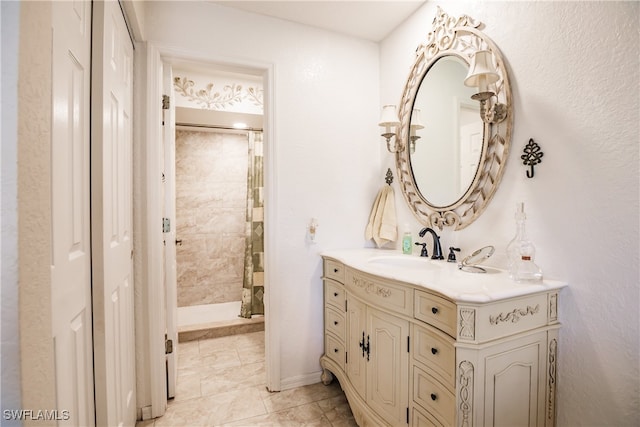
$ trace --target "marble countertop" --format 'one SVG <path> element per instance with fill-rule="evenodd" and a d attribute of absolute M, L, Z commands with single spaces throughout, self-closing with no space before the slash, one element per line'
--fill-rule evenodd
<path fill-rule="evenodd" d="M 483 303 L 522 296 L 561 288 L 567 286 L 567 282 L 545 279 L 541 282 L 531 283 L 517 283 L 510 278 L 507 271 L 491 267 L 486 267 L 487 273 L 472 273 L 459 270 L 457 263 L 451 263 L 444 260 L 433 260 L 415 255 L 405 255 L 396 250 L 374 249 L 327 250 L 320 254 L 324 257 L 329 257 L 357 270 L 385 278 L 404 282 L 435 291 L 457 302 L 464 303 Z"/>

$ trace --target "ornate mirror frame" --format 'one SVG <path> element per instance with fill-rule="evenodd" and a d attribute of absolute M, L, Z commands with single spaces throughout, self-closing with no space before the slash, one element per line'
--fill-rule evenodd
<path fill-rule="evenodd" d="M 500 79 L 495 85 L 496 101 L 504 105 L 506 114 L 504 120 L 493 123 L 484 122 L 483 144 L 477 171 L 470 186 L 461 198 L 449 206 L 434 206 L 423 197 L 416 184 L 413 174 L 409 150 L 405 149 L 396 153 L 396 163 L 401 190 L 408 205 L 419 221 L 426 226 L 436 227 L 451 226 L 456 230 L 463 229 L 474 221 L 484 211 L 497 189 L 505 168 L 505 164 L 508 157 L 513 125 L 512 96 L 507 71 L 499 49 L 487 36 L 480 31 L 481 23 L 466 15 L 455 18 L 450 16 L 438 7 L 432 31 L 428 33 L 426 41 L 418 46 L 415 60 L 404 88 L 399 109 L 399 116 L 401 123 L 398 136 L 403 147 L 409 147 L 409 133 L 411 116 L 415 98 L 423 78 L 436 61 L 445 56 L 454 55 L 465 60 L 469 65 L 475 51 L 488 50 L 492 52 Z M 421 118 L 428 123 L 428 117 Z"/>

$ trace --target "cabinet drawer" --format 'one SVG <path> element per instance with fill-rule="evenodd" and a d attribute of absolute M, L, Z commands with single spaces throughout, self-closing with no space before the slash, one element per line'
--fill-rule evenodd
<path fill-rule="evenodd" d="M 331 280 L 325 279 L 324 282 L 325 300 L 325 304 L 333 306 L 339 310 L 345 310 L 345 292 L 344 288 L 341 284 Z"/>
<path fill-rule="evenodd" d="M 511 335 L 524 331 L 534 329 L 548 324 L 548 294 L 538 294 L 499 302 L 486 305 L 478 309 L 476 328 L 476 340 L 479 342 L 484 342 Z"/>
<path fill-rule="evenodd" d="M 455 387 L 455 353 L 454 340 L 447 335 L 432 327 L 413 325 L 413 335 L 412 356 L 414 360 L 421 363 L 443 383 L 452 389 Z"/>
<path fill-rule="evenodd" d="M 428 413 L 414 406 L 412 409 L 411 427 L 447 427 L 440 422 L 435 418 Z"/>
<path fill-rule="evenodd" d="M 456 321 L 457 315 L 456 310 L 456 306 L 453 302 L 429 293 L 419 290 L 415 290 L 415 302 L 414 317 L 419 320 L 423 321 L 443 331 L 452 337 L 456 337 Z"/>
<path fill-rule="evenodd" d="M 346 335 L 346 325 L 345 318 L 344 314 L 329 306 L 325 307 L 325 325 L 326 331 L 335 334 L 337 338 L 338 338 L 344 342 Z"/>
<path fill-rule="evenodd" d="M 345 274 L 345 285 L 348 290 L 368 304 L 384 308 L 404 315 L 411 316 L 413 311 L 413 292 L 411 288 L 393 283 L 389 280 L 381 278 L 349 268 L 347 268 Z"/>
<path fill-rule="evenodd" d="M 344 282 L 344 276 L 345 278 L 344 269 L 344 265 L 339 262 L 327 259 L 324 259 L 324 276 L 333 279 L 342 283 Z"/>
<path fill-rule="evenodd" d="M 445 425 L 453 425 L 455 417 L 455 395 L 426 372 L 419 367 L 414 365 L 413 368 L 413 401 L 425 409 Z"/>
<path fill-rule="evenodd" d="M 330 334 L 325 334 L 325 355 L 337 363 L 344 372 L 345 366 L 345 347 L 343 343 L 337 338 Z"/>

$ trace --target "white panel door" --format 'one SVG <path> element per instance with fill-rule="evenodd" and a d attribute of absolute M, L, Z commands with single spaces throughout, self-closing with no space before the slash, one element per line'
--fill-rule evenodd
<path fill-rule="evenodd" d="M 94 344 L 96 420 L 99 426 L 134 426 L 136 417 L 135 390 L 134 304 L 132 258 L 132 105 L 133 48 L 119 4 L 115 1 L 98 1 L 94 3 L 93 71 L 92 156 L 92 215 L 94 311 Z"/>
<path fill-rule="evenodd" d="M 90 191 L 89 176 L 90 142 L 91 3 L 87 1 L 70 2 L 52 2 L 52 80 L 52 173 L 51 177 L 52 241 L 51 267 L 52 281 L 52 331 L 55 357 L 56 399 L 57 408 L 68 413 L 58 413 L 62 425 L 89 426 L 94 425 L 91 288 Z"/>
<path fill-rule="evenodd" d="M 459 184 L 460 182 L 459 194 L 464 194 L 474 178 L 478 168 L 478 164 L 482 150 L 483 144 L 483 135 L 484 127 L 482 122 L 478 120 L 472 123 L 460 127 L 460 173 Z"/>

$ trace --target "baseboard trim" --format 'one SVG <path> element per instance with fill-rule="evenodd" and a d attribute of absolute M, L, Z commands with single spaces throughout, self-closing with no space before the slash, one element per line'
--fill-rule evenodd
<path fill-rule="evenodd" d="M 315 372 L 307 374 L 281 379 L 280 383 L 282 391 L 299 387 L 318 383 L 321 381 L 321 377 L 322 371 L 320 370 Z"/>

